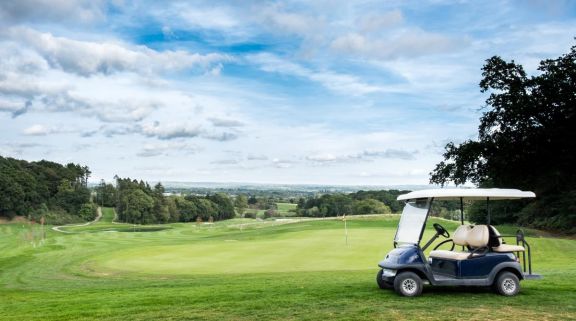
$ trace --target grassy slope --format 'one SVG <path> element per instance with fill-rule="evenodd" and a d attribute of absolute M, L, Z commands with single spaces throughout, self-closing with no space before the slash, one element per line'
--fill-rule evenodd
<path fill-rule="evenodd" d="M 523 282 L 523 290 L 518 297 L 504 298 L 482 289 L 426 288 L 423 297 L 411 299 L 399 297 L 392 292 L 379 290 L 375 284 L 376 264 L 389 249 L 397 220 L 394 216 L 349 221 L 349 246 L 345 245 L 341 221 L 309 221 L 283 225 L 267 222 L 246 225 L 240 233 L 237 219 L 212 225 L 173 224 L 171 229 L 154 232 L 111 232 L 111 230 L 126 231 L 133 227 L 110 223 L 114 212 L 105 209 L 103 219 L 92 226 L 66 228 L 78 234 L 65 234 L 49 231 L 43 246 L 32 247 L 27 235 L 28 227 L 20 225 L 0 225 L 0 320 L 123 320 L 130 319 L 217 320 L 292 319 L 305 320 L 334 319 L 338 320 L 381 319 L 413 320 L 418 319 L 524 319 L 559 320 L 576 319 L 576 267 L 572 264 L 576 259 L 576 240 L 533 238 L 535 269 L 546 276 L 542 281 Z M 451 231 L 455 224 L 441 221 Z"/>

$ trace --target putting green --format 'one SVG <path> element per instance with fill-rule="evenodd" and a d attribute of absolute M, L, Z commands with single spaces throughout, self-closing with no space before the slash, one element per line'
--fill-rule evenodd
<path fill-rule="evenodd" d="M 378 261 L 384 256 L 390 246 L 391 232 L 377 229 L 350 230 L 347 245 L 343 229 L 327 229 L 325 230 L 310 230 L 287 233 L 279 237 L 270 239 L 227 239 L 166 246 L 146 246 L 128 250 L 116 251 L 95 258 L 89 263 L 92 270 L 153 274 L 203 274 L 320 271 L 376 269 Z"/>

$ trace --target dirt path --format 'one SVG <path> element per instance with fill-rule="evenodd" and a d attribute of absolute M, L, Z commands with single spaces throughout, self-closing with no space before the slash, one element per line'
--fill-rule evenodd
<path fill-rule="evenodd" d="M 69 233 L 67 234 L 74 233 L 75 232 L 72 232 L 61 230 L 61 228 L 66 227 L 75 227 L 86 226 L 94 223 L 100 220 L 102 216 L 102 212 L 101 207 L 98 207 L 97 210 L 97 217 L 92 221 L 86 223 L 80 224 L 69 224 L 60 226 L 56 226 L 52 227 L 52 230 L 63 233 Z"/>

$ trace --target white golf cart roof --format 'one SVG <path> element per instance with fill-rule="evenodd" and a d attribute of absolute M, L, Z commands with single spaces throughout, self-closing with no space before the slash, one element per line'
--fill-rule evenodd
<path fill-rule="evenodd" d="M 516 189 L 481 188 L 452 188 L 450 189 L 431 189 L 414 191 L 406 194 L 399 195 L 396 200 L 404 200 L 433 198 L 437 200 L 460 199 L 460 198 L 472 200 L 483 200 L 488 198 L 492 200 L 518 199 L 523 198 L 535 198 L 535 193 L 528 191 L 523 191 Z"/>

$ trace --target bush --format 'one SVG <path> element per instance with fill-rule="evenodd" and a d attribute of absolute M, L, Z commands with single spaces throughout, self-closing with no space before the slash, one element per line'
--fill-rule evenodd
<path fill-rule="evenodd" d="M 246 212 L 244 215 L 245 218 L 256 219 L 257 215 L 255 212 Z"/>
<path fill-rule="evenodd" d="M 55 209 L 49 210 L 45 205 L 38 210 L 32 211 L 28 218 L 28 219 L 33 220 L 40 223 L 43 216 L 45 220 L 45 224 L 54 225 L 62 225 L 76 223 L 81 223 L 85 221 L 77 215 L 72 215 L 61 209 Z"/>
<path fill-rule="evenodd" d="M 97 215 L 97 208 L 94 204 L 90 203 L 86 203 L 81 206 L 81 207 L 78 213 L 79 216 L 83 219 L 87 221 L 91 221 L 95 219 Z"/>
<path fill-rule="evenodd" d="M 276 210 L 272 209 L 269 209 L 264 212 L 264 217 L 265 219 L 273 217 L 277 217 L 278 216 Z"/>
<path fill-rule="evenodd" d="M 390 214 L 392 209 L 386 205 L 382 202 L 374 199 L 363 199 L 365 200 L 355 201 L 353 205 L 353 214 Z"/>

